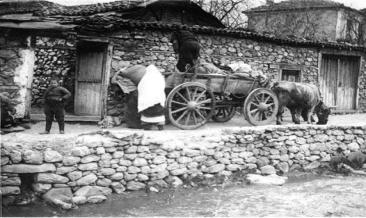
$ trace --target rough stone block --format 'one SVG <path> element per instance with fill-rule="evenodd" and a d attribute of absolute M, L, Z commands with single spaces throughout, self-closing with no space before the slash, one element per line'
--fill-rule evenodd
<path fill-rule="evenodd" d="M 89 174 L 83 177 L 76 181 L 76 184 L 80 186 L 84 186 L 89 185 L 93 183 L 97 180 L 97 176 L 95 174 L 91 173 L 92 174 Z"/>
<path fill-rule="evenodd" d="M 51 184 L 37 183 L 33 183 L 32 186 L 33 190 L 38 193 L 45 193 L 52 188 L 52 185 Z"/>
<path fill-rule="evenodd" d="M 26 150 L 23 154 L 23 159 L 25 163 L 32 164 L 42 164 L 43 162 L 43 154 L 41 152 L 37 151 L 30 150 Z"/>
<path fill-rule="evenodd" d="M 56 162 L 61 162 L 63 159 L 63 157 L 59 152 L 51 150 L 46 150 L 44 154 L 44 158 L 45 162 L 53 163 Z"/>
<path fill-rule="evenodd" d="M 2 173 L 37 173 L 48 172 L 52 172 L 56 171 L 56 167 L 52 164 L 33 165 L 25 164 L 16 164 L 12 165 L 8 165 L 1 168 Z"/>
<path fill-rule="evenodd" d="M 66 156 L 65 158 L 64 156 L 63 163 L 65 166 L 69 166 L 74 165 L 80 162 L 81 158 L 79 157 L 70 156 Z"/>
<path fill-rule="evenodd" d="M 10 178 L 2 179 L 1 180 L 1 186 L 17 186 L 21 185 L 21 181 L 19 177 L 8 177 Z"/>
<path fill-rule="evenodd" d="M 127 184 L 126 189 L 128 190 L 132 190 L 132 191 L 136 190 L 140 190 L 145 188 L 147 186 L 144 183 L 132 181 L 129 181 Z"/>
<path fill-rule="evenodd" d="M 16 195 L 20 194 L 20 188 L 17 186 L 2 186 L 1 188 L 0 186 L 1 194 L 2 195 Z"/>
<path fill-rule="evenodd" d="M 51 184 L 58 183 L 66 183 L 70 180 L 66 177 L 51 173 L 38 173 L 36 177 L 36 181 L 40 183 L 47 183 Z"/>

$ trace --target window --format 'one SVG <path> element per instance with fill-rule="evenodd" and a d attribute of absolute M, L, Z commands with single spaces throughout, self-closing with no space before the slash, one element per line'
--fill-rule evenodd
<path fill-rule="evenodd" d="M 283 69 L 282 71 L 281 80 L 295 82 L 299 82 L 301 81 L 300 72 L 302 71 L 298 70 L 291 70 Z"/>

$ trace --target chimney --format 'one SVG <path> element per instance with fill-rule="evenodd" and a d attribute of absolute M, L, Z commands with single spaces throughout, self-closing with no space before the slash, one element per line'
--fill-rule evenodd
<path fill-rule="evenodd" d="M 266 0 L 266 5 L 273 5 L 274 4 L 274 0 Z"/>

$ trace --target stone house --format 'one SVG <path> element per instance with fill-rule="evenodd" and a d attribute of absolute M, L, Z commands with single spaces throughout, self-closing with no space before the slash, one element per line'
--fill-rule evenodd
<path fill-rule="evenodd" d="M 366 47 L 347 44 L 314 41 L 302 39 L 277 38 L 270 35 L 261 34 L 250 31 L 220 28 L 219 23 L 205 12 L 200 13 L 208 20 L 206 24 L 185 23 L 184 17 L 189 11 L 182 13 L 181 23 L 172 23 L 165 20 L 157 21 L 146 21 L 142 19 L 127 19 L 123 17 L 125 9 L 130 13 L 133 9 L 147 11 L 147 7 L 127 6 L 122 10 L 121 3 L 110 4 L 91 5 L 82 10 L 76 6 L 75 11 L 54 5 L 48 10 L 25 11 L 29 14 L 4 14 L 0 16 L 0 61 L 1 65 L 0 84 L 0 92 L 6 91 L 21 102 L 17 109 L 18 117 L 27 117 L 31 112 L 31 119 L 43 118 L 41 112 L 34 109 L 41 105 L 39 101 L 52 74 L 62 77 L 63 85 L 73 92 L 73 97 L 67 106 L 68 120 L 80 120 L 95 121 L 110 116 L 123 118 L 124 96 L 119 87 L 110 84 L 110 78 L 119 68 L 121 61 L 128 61 L 132 64 L 154 64 L 166 75 L 172 73 L 177 60 L 169 39 L 172 32 L 178 29 L 188 29 L 196 34 L 202 46 L 201 58 L 208 62 L 225 65 L 232 61 L 241 60 L 249 64 L 256 70 L 260 70 L 275 79 L 293 80 L 317 84 L 321 87 L 326 103 L 330 105 L 337 105 L 340 111 L 366 111 Z M 186 2 L 184 8 L 193 3 Z"/>
<path fill-rule="evenodd" d="M 365 45 L 366 41 L 366 17 L 364 13 L 353 8 L 347 7 L 340 3 L 334 2 L 330 0 L 290 0 L 274 3 L 270 0 L 265 5 L 254 8 L 244 12 L 248 17 L 248 28 L 260 32 L 269 32 L 279 36 L 292 36 L 301 37 L 323 41 L 340 41 L 358 44 Z"/>

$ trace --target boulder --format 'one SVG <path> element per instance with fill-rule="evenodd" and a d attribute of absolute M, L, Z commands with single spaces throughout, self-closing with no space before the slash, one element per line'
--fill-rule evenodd
<path fill-rule="evenodd" d="M 360 147 L 358 143 L 354 142 L 349 144 L 347 145 L 349 146 L 347 146 L 349 150 L 354 151 L 358 151 Z"/>
<path fill-rule="evenodd" d="M 117 173 L 113 174 L 110 178 L 113 180 L 122 180 L 124 176 L 124 174 L 122 173 Z"/>
<path fill-rule="evenodd" d="M 112 182 L 111 187 L 114 192 L 118 194 L 122 194 L 125 190 L 125 188 L 121 183 L 117 182 Z"/>
<path fill-rule="evenodd" d="M 96 152 L 98 155 L 105 154 L 105 150 L 104 147 L 98 147 L 96 150 Z"/>
<path fill-rule="evenodd" d="M 99 179 L 97 180 L 97 184 L 98 186 L 109 187 L 111 185 L 112 181 L 110 179 L 104 178 Z"/>
<path fill-rule="evenodd" d="M 44 158 L 45 162 L 51 162 L 49 163 L 57 162 L 61 162 L 63 160 L 63 156 L 58 152 L 53 150 L 46 150 L 44 154 Z"/>
<path fill-rule="evenodd" d="M 0 186 L 1 194 L 2 195 L 16 195 L 20 194 L 20 188 L 17 186 L 2 186 L 1 188 Z"/>
<path fill-rule="evenodd" d="M 285 162 L 282 162 L 277 165 L 277 166 L 279 170 L 283 173 L 288 173 L 289 171 L 289 164 Z"/>
<path fill-rule="evenodd" d="M 57 168 L 56 173 L 57 174 L 61 175 L 64 174 L 74 171 L 77 169 L 76 166 L 72 166 L 68 167 L 61 167 Z"/>
<path fill-rule="evenodd" d="M 23 154 L 23 159 L 25 163 L 32 164 L 42 164 L 43 162 L 43 156 L 41 152 L 32 150 L 26 150 Z"/>
<path fill-rule="evenodd" d="M 270 165 L 265 165 L 267 166 L 264 166 L 260 168 L 262 176 L 263 175 L 269 175 L 276 174 L 276 171 L 274 167 Z"/>
<path fill-rule="evenodd" d="M 124 153 L 123 151 L 117 151 L 113 153 L 112 157 L 115 159 L 119 159 L 123 157 Z"/>
<path fill-rule="evenodd" d="M 278 176 L 275 174 L 265 176 L 254 174 L 248 174 L 246 177 L 246 179 L 249 183 L 250 184 L 271 185 L 282 185 L 286 182 L 287 178 L 288 177 L 284 177 Z"/>
<path fill-rule="evenodd" d="M 143 158 L 137 158 L 133 161 L 133 165 L 137 167 L 145 166 L 148 165 L 147 161 Z"/>
<path fill-rule="evenodd" d="M 56 171 L 56 167 L 52 164 L 33 165 L 23 164 L 15 164 L 13 165 L 8 165 L 1 168 L 1 172 L 4 173 L 37 173 L 48 172 L 52 172 Z"/>
<path fill-rule="evenodd" d="M 18 163 L 20 163 L 22 160 L 22 154 L 21 152 L 16 150 L 12 150 L 9 155 L 11 160 L 13 164 Z"/>
<path fill-rule="evenodd" d="M 170 176 L 172 177 L 168 177 L 166 180 L 170 185 L 171 183 L 171 186 L 175 188 L 179 186 L 183 185 L 183 182 L 179 177 L 175 176 Z"/>
<path fill-rule="evenodd" d="M 47 183 L 51 184 L 58 183 L 62 183 L 60 184 L 66 183 L 70 180 L 66 177 L 51 173 L 38 173 L 36 177 L 36 181 L 40 183 Z"/>
<path fill-rule="evenodd" d="M 1 186 L 17 186 L 21 185 L 21 181 L 19 177 L 8 177 L 10 178 L 2 179 L 1 182 Z"/>
<path fill-rule="evenodd" d="M 79 146 L 81 147 L 76 147 L 71 150 L 72 155 L 79 157 L 83 157 L 90 154 L 90 151 L 88 147 L 84 146 Z"/>
<path fill-rule="evenodd" d="M 185 167 L 183 168 L 175 169 L 170 172 L 171 174 L 171 175 L 175 176 L 182 175 L 186 173 L 187 173 L 187 169 Z"/>
<path fill-rule="evenodd" d="M 237 164 L 230 164 L 226 166 L 226 169 L 230 171 L 236 171 L 241 169 L 241 166 Z"/>
<path fill-rule="evenodd" d="M 144 189 L 146 185 L 143 183 L 133 181 L 129 181 L 127 184 L 127 190 L 132 190 L 132 191 Z"/>
<path fill-rule="evenodd" d="M 95 174 L 91 173 L 92 174 L 89 174 L 83 177 L 76 181 L 76 184 L 79 186 L 83 186 L 88 185 L 93 183 L 97 180 L 97 176 Z"/>
<path fill-rule="evenodd" d="M 95 162 L 91 163 L 81 164 L 78 165 L 78 169 L 82 171 L 88 171 L 97 170 L 98 168 L 98 167 L 97 163 L 93 163 Z"/>
<path fill-rule="evenodd" d="M 81 159 L 81 163 L 85 163 L 96 162 L 100 160 L 100 157 L 95 155 L 89 155 L 87 156 L 86 156 Z"/>
<path fill-rule="evenodd" d="M 32 186 L 33 190 L 38 193 L 43 193 L 41 194 L 45 193 L 52 188 L 52 185 L 51 184 L 37 183 L 33 183 Z"/>
<path fill-rule="evenodd" d="M 69 156 L 65 156 L 67 157 L 64 157 L 63 161 L 63 165 L 68 166 L 74 165 L 80 162 L 81 158 L 79 157 Z"/>
<path fill-rule="evenodd" d="M 73 203 L 78 205 L 83 204 L 85 204 L 87 202 L 87 198 L 83 196 L 74 196 L 76 197 L 72 197 L 72 201 Z"/>
<path fill-rule="evenodd" d="M 148 182 L 148 185 L 151 186 L 155 186 L 163 188 L 167 188 L 170 186 L 163 180 L 154 180 L 156 181 L 152 181 Z"/>
<path fill-rule="evenodd" d="M 74 196 L 84 197 L 87 198 L 91 196 L 100 195 L 109 195 L 113 192 L 112 191 L 110 188 L 97 186 L 83 186 L 74 193 Z"/>
<path fill-rule="evenodd" d="M 90 203 L 100 203 L 106 200 L 107 198 L 106 196 L 102 195 L 94 195 L 96 196 L 91 196 L 87 198 L 87 202 Z"/>
<path fill-rule="evenodd" d="M 316 161 L 313 162 L 309 164 L 304 167 L 304 170 L 312 170 L 318 168 L 320 166 L 320 162 Z"/>
<path fill-rule="evenodd" d="M 8 158 L 10 157 L 3 156 L 2 155 L 0 159 L 1 165 L 2 166 L 8 164 L 10 159 Z"/>
<path fill-rule="evenodd" d="M 116 172 L 115 169 L 111 168 L 102 168 L 100 171 L 102 175 L 107 176 L 112 175 Z"/>
<path fill-rule="evenodd" d="M 43 199 L 47 202 L 57 205 L 64 209 L 71 209 L 72 207 L 72 199 L 73 195 L 71 189 L 72 188 L 53 188 L 43 195 Z"/>
<path fill-rule="evenodd" d="M 217 173 L 221 171 L 225 170 L 225 165 L 223 164 L 216 164 L 214 165 L 209 167 L 208 170 L 209 173 Z"/>
<path fill-rule="evenodd" d="M 74 171 L 72 172 L 71 172 L 67 174 L 68 178 L 72 181 L 75 181 L 82 177 L 82 172 L 80 171 Z"/>
<path fill-rule="evenodd" d="M 142 174 L 138 174 L 137 176 L 137 180 L 140 181 L 145 181 L 149 180 L 149 177 L 146 175 Z"/>

